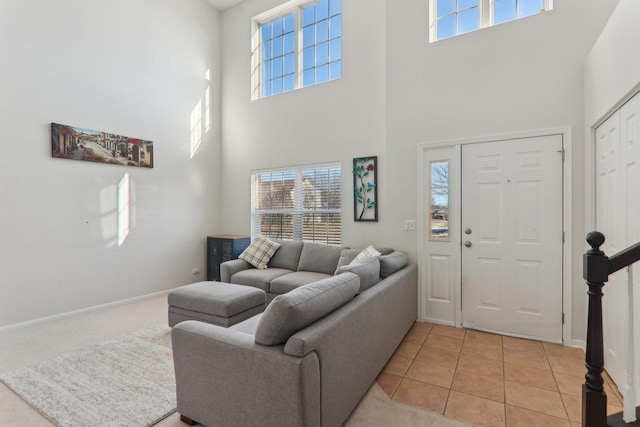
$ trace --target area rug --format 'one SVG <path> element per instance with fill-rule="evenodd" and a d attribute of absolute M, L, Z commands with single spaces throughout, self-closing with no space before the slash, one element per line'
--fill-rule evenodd
<path fill-rule="evenodd" d="M 53 423 L 61 427 L 72 426 L 150 426 L 174 412 L 176 407 L 174 372 L 170 339 L 170 329 L 166 325 L 145 329 L 126 336 L 82 349 L 38 364 L 0 375 L 0 379 L 18 395 Z"/>
<path fill-rule="evenodd" d="M 414 427 L 418 426 L 439 427 L 471 427 L 473 425 L 442 416 L 442 415 L 426 411 L 419 408 L 407 405 L 391 400 L 379 386 L 374 381 L 374 383 L 344 425 L 344 427 Z"/>

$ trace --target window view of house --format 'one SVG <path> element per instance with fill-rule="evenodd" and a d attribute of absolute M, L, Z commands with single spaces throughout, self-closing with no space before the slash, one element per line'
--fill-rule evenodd
<path fill-rule="evenodd" d="M 431 163 L 431 205 L 430 228 L 430 240 L 436 240 L 449 241 L 449 161 L 435 162 Z"/>
<path fill-rule="evenodd" d="M 341 244 L 341 185 L 342 177 L 340 165 L 333 165 L 315 168 L 303 168 L 275 171 L 257 172 L 252 175 L 252 236 L 262 235 L 277 239 L 302 240 L 337 245 Z"/>

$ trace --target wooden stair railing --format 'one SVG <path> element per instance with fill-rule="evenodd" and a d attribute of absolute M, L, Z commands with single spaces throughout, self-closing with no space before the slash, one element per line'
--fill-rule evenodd
<path fill-rule="evenodd" d="M 593 231 L 588 234 L 586 239 L 591 247 L 583 256 L 583 276 L 587 283 L 588 289 L 588 316 L 585 359 L 587 371 L 582 389 L 582 427 L 601 427 L 623 425 L 617 422 L 607 423 L 607 397 L 603 387 L 604 381 L 602 375 L 604 368 L 604 350 L 602 312 L 602 289 L 611 274 L 640 260 L 640 242 L 610 257 L 606 256 L 600 249 L 605 240 L 605 236 L 601 232 Z"/>

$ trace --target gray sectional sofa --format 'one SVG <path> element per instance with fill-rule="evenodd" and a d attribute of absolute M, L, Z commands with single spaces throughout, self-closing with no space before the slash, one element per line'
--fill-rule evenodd
<path fill-rule="evenodd" d="M 343 424 L 379 374 L 417 317 L 417 267 L 412 262 L 395 271 L 391 271 L 400 264 L 392 251 L 388 251 L 386 266 L 378 271 L 385 277 L 368 287 L 363 287 L 361 282 L 370 280 L 370 265 L 364 273 L 357 268 L 372 261 L 368 260 L 349 267 L 347 260 L 359 252 L 305 243 L 286 242 L 272 258 L 266 271 L 255 269 L 236 261 L 224 263 L 221 270 L 224 280 L 260 288 L 273 295 L 279 294 L 263 313 L 227 328 L 196 321 L 181 322 L 174 327 L 172 335 L 176 377 L 178 411 L 185 421 L 193 420 L 206 426 L 339 426 Z"/>
<path fill-rule="evenodd" d="M 333 276 L 338 268 L 348 265 L 359 253 L 361 249 L 351 249 L 308 242 L 288 241 L 277 240 L 280 246 L 268 263 L 268 269 L 258 269 L 242 259 L 231 260 L 221 264 L 221 281 L 231 283 L 255 287 L 264 290 L 267 294 L 267 302 L 271 301 L 275 296 L 286 293 L 300 286 Z M 406 255 L 389 248 L 377 248 L 382 255 L 380 259 L 380 277 L 384 278 L 399 265 L 403 265 L 407 262 Z"/>

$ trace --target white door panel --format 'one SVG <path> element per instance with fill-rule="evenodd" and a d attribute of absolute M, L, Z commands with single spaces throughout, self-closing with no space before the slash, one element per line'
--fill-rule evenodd
<path fill-rule="evenodd" d="M 421 288 L 420 293 L 421 320 L 448 324 L 453 326 L 457 324 L 459 293 L 458 285 L 460 280 L 459 253 L 459 224 L 452 226 L 453 218 L 459 218 L 459 193 L 460 183 L 459 160 L 460 156 L 458 147 L 439 147 L 421 151 L 421 166 L 420 206 L 423 206 L 419 229 L 426 232 L 421 234 L 419 251 Z M 432 165 L 446 163 L 448 172 L 445 185 L 444 178 L 435 186 L 446 186 L 446 192 L 441 188 L 436 192 L 442 197 L 446 193 L 448 213 L 446 222 L 442 218 L 434 219 L 434 188 Z M 432 234 L 434 228 L 439 230 L 439 234 Z"/>
<path fill-rule="evenodd" d="M 562 135 L 546 136 L 466 145 L 462 147 L 462 316 L 463 326 L 558 342 L 562 339 Z"/>
<path fill-rule="evenodd" d="M 606 240 L 602 248 L 609 257 L 640 240 L 640 169 L 640 96 L 636 95 L 596 129 L 596 228 L 606 236 Z M 626 315 L 628 284 L 626 269 L 610 276 L 603 290 L 603 320 L 605 356 L 605 368 L 621 390 L 625 382 L 626 350 Z M 636 395 L 640 398 L 640 390 L 637 389 L 639 374 L 640 339 L 636 336 L 636 350 L 635 373 Z M 640 286 L 637 279 L 634 286 L 636 325 L 639 320 Z M 640 267 L 634 266 L 637 278 Z M 636 328 L 635 332 L 637 336 L 640 331 Z"/>
<path fill-rule="evenodd" d="M 597 182 L 596 186 L 597 212 L 597 229 L 605 233 L 606 240 L 602 248 L 607 254 L 611 255 L 619 250 L 624 243 L 620 241 L 620 222 L 616 215 L 623 213 L 619 210 L 622 202 L 617 193 L 619 186 L 619 174 L 620 113 L 617 112 L 596 130 L 596 149 L 597 153 L 596 166 Z M 610 375 L 618 384 L 624 384 L 624 340 L 625 334 L 624 315 L 612 315 L 616 308 L 623 313 L 625 307 L 623 298 L 626 291 L 621 285 L 618 274 L 610 276 L 608 283 L 604 289 L 603 307 L 604 315 L 603 323 L 605 355 L 605 364 Z"/>

